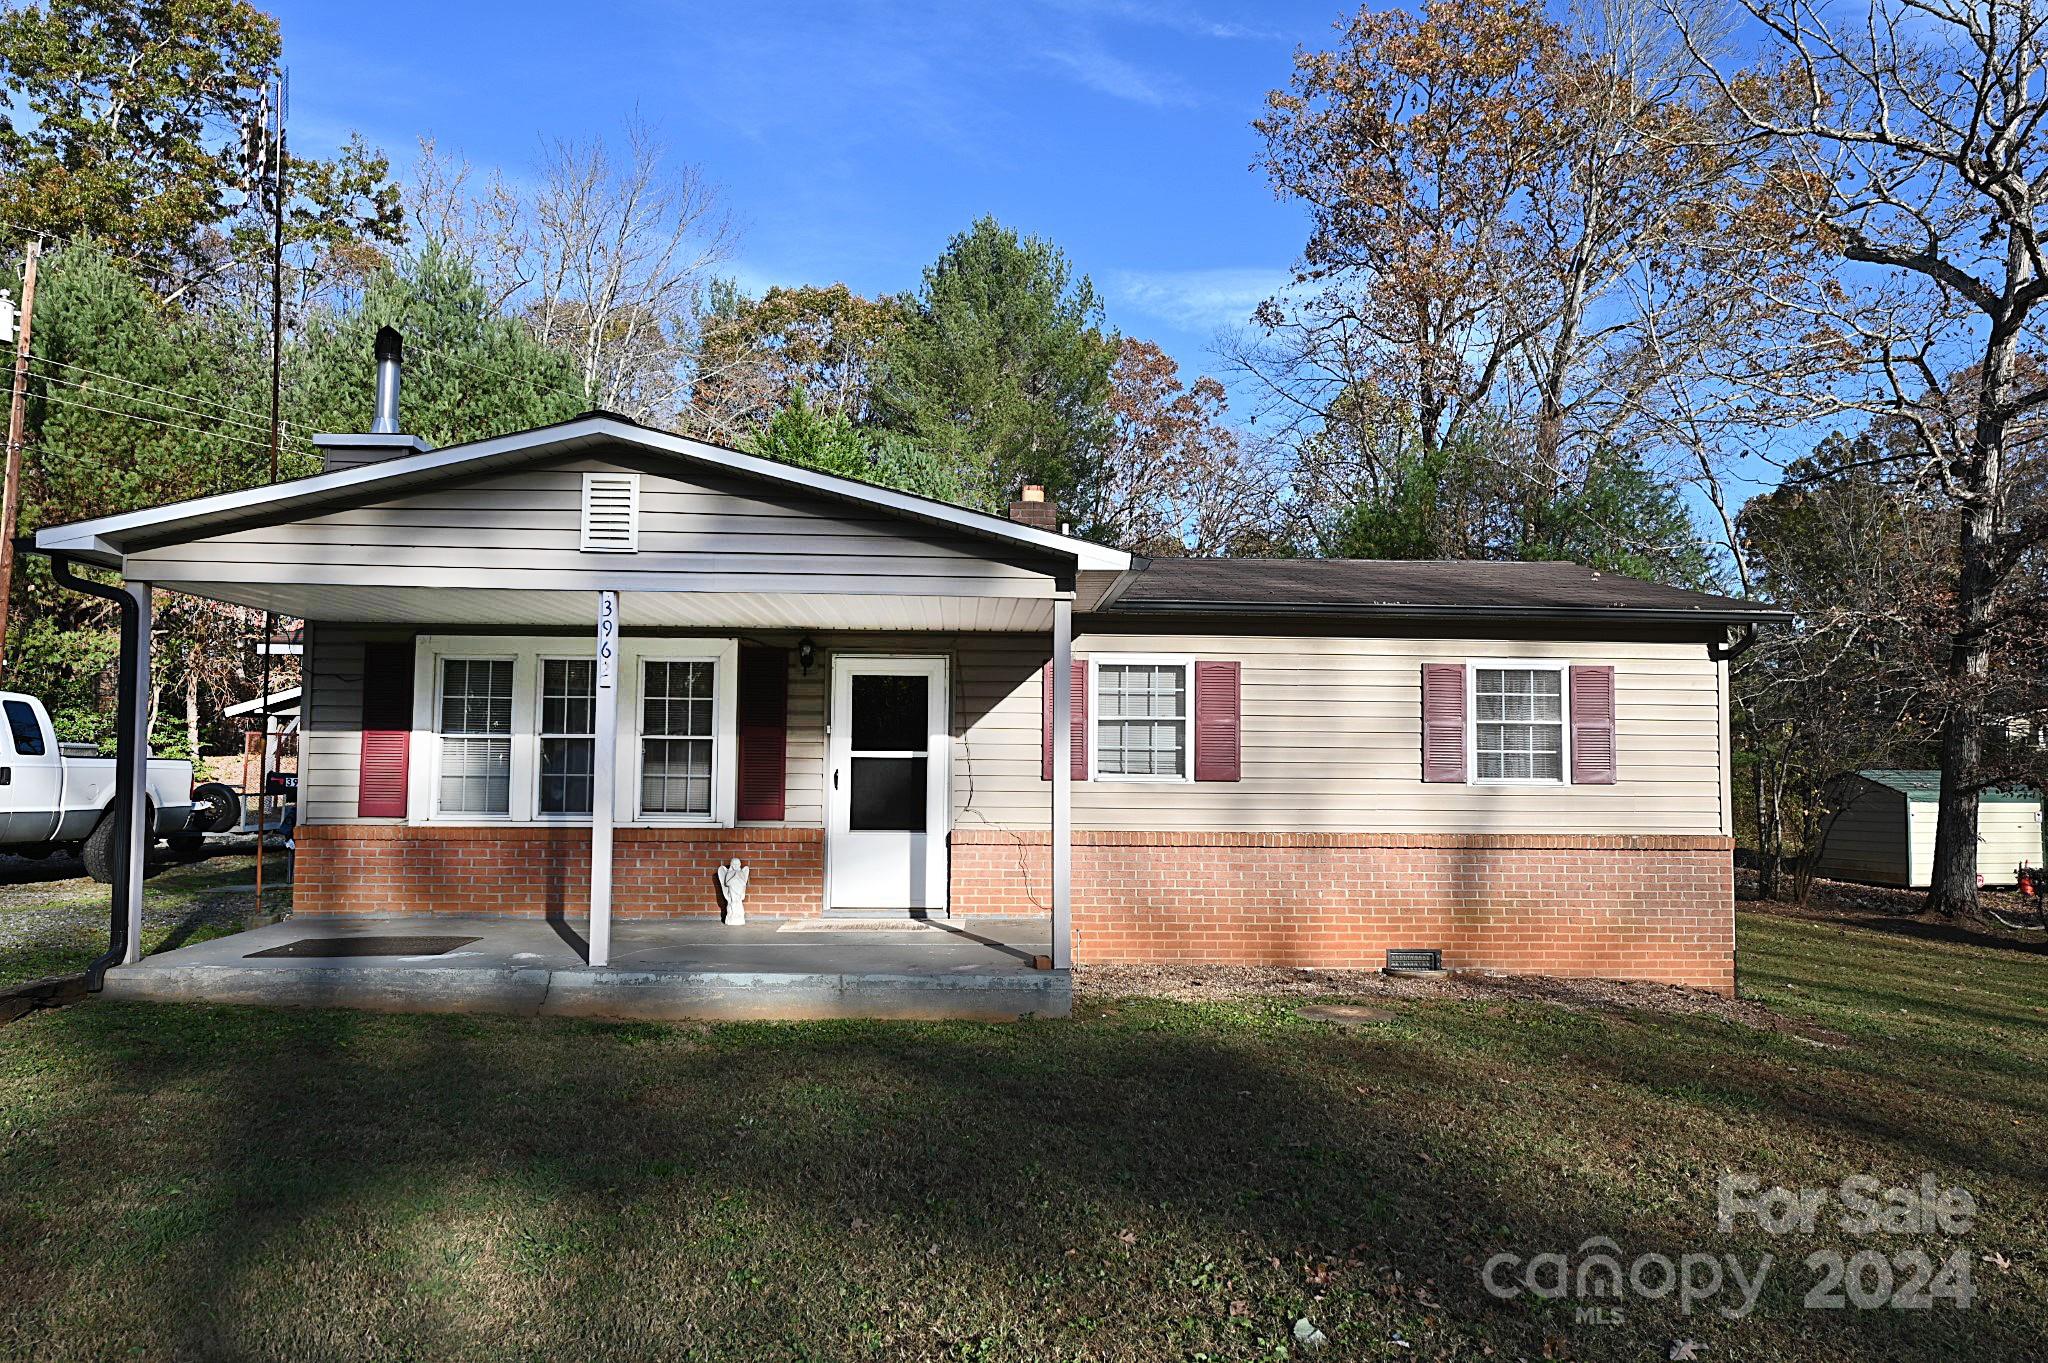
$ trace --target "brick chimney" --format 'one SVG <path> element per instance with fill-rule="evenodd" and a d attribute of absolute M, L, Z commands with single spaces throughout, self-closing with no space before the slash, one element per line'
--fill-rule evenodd
<path fill-rule="evenodd" d="M 1043 485 L 1030 484 L 1022 487 L 1018 499 L 1010 504 L 1008 515 L 1011 520 L 1030 527 L 1054 533 L 1058 533 L 1059 515 L 1057 504 L 1047 500 Z"/>

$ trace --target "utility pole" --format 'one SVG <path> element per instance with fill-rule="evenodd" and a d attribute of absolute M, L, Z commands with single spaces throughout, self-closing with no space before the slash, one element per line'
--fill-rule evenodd
<path fill-rule="evenodd" d="M 287 178 L 285 143 L 286 86 L 281 72 L 276 81 L 274 148 L 269 145 L 269 128 L 263 128 L 264 150 L 272 168 L 271 193 L 273 220 L 271 263 L 271 359 L 269 423 L 268 479 L 273 485 L 278 479 L 282 424 L 281 411 L 281 372 L 284 331 L 283 271 Z M 263 735 L 259 760 L 255 886 L 256 912 L 262 914 L 265 875 L 264 842 L 267 831 L 268 780 L 272 758 L 272 718 L 269 706 L 271 691 L 271 660 L 275 647 L 274 612 L 265 610 L 259 710 Z"/>
<path fill-rule="evenodd" d="M 0 672 L 4 672 L 10 600 L 15 561 L 14 538 L 19 512 L 22 456 L 25 433 L 25 406 L 29 373 L 32 319 L 41 242 L 39 237 L 28 241 L 24 266 L 22 305 L 19 314 L 16 356 L 4 470 L 4 493 L 0 493 Z"/>

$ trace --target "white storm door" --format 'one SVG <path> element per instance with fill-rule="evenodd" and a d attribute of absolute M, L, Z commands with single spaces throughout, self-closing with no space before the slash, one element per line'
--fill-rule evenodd
<path fill-rule="evenodd" d="M 827 781 L 829 908 L 898 911 L 944 909 L 947 902 L 946 841 L 949 752 L 946 661 L 941 658 L 838 657 L 833 661 Z"/>

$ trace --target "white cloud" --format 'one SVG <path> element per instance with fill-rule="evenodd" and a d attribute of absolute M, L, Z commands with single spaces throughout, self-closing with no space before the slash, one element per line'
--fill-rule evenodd
<path fill-rule="evenodd" d="M 1083 86 L 1115 98 L 1154 107 L 1194 103 L 1190 93 L 1177 81 L 1149 74 L 1135 65 L 1090 44 L 1084 47 L 1049 50 L 1043 53 L 1047 60 L 1067 72 Z"/>
<path fill-rule="evenodd" d="M 1286 269 L 1265 267 L 1223 267 L 1180 270 L 1123 270 L 1111 272 L 1103 281 L 1113 309 L 1141 314 L 1193 330 L 1213 330 L 1244 325 L 1257 304 L 1287 288 L 1292 277 Z"/>

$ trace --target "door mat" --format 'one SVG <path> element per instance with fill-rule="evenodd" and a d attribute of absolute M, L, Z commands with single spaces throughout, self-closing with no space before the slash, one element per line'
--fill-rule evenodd
<path fill-rule="evenodd" d="M 323 937 L 307 938 L 248 954 L 245 959 L 288 957 L 317 957 L 321 958 L 440 955 L 479 940 L 475 936 L 406 935 L 367 935 L 347 937 Z"/>

